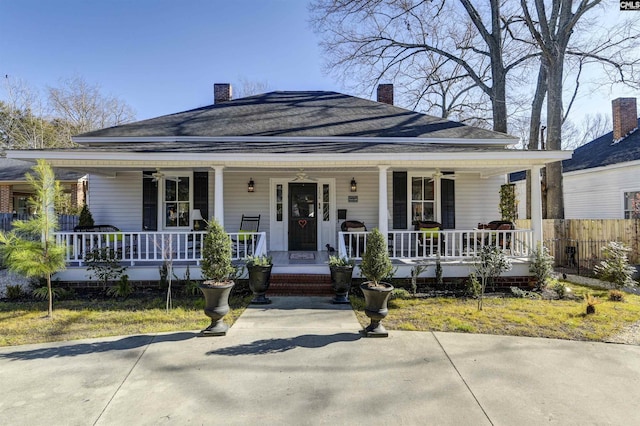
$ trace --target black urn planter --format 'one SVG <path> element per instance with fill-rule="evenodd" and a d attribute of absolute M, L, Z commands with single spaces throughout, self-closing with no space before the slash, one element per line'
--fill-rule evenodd
<path fill-rule="evenodd" d="M 332 303 L 337 304 L 349 304 L 350 302 L 348 295 L 351 287 L 352 279 L 353 266 L 349 265 L 345 266 L 330 266 L 332 288 L 335 294 L 334 298 L 332 299 Z"/>
<path fill-rule="evenodd" d="M 247 267 L 249 276 L 249 286 L 255 297 L 249 302 L 252 304 L 270 304 L 271 300 L 264 295 L 269 288 L 272 265 L 264 266 L 255 265 Z"/>
<path fill-rule="evenodd" d="M 368 285 L 372 282 L 365 282 L 359 286 L 363 292 L 365 299 L 365 314 L 370 318 L 371 322 L 362 332 L 368 337 L 388 337 L 388 332 L 380 322 L 388 315 L 387 302 L 394 288 L 390 283 L 379 282 L 380 286 L 372 287 Z"/>
<path fill-rule="evenodd" d="M 235 283 L 232 281 L 218 285 L 212 285 L 205 282 L 199 286 L 205 298 L 205 303 L 204 312 L 211 320 L 211 324 L 206 328 L 200 332 L 200 336 L 224 336 L 229 328 L 227 324 L 223 322 L 223 318 L 230 310 L 228 303 L 230 293 Z"/>

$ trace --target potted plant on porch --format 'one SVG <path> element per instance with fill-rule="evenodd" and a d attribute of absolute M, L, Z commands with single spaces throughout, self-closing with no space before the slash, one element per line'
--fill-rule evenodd
<path fill-rule="evenodd" d="M 330 256 L 328 261 L 331 275 L 332 287 L 335 293 L 335 297 L 331 300 L 335 304 L 349 304 L 348 294 L 350 290 L 352 281 L 352 274 L 355 263 L 353 259 L 346 257 L 334 256 Z"/>
<path fill-rule="evenodd" d="M 367 337 L 387 337 L 388 333 L 380 321 L 388 315 L 387 302 L 389 297 L 394 288 L 390 283 L 382 282 L 383 279 L 391 274 L 393 267 L 387 249 L 385 238 L 381 232 L 375 227 L 367 237 L 365 250 L 360 267 L 361 273 L 368 280 L 360 285 L 360 287 L 364 294 L 365 300 L 365 314 L 370 318 L 371 322 L 363 331 Z"/>
<path fill-rule="evenodd" d="M 272 267 L 272 256 L 260 255 L 258 256 L 249 256 L 246 263 L 249 279 L 249 286 L 255 297 L 249 302 L 252 304 L 270 304 L 271 300 L 264 296 L 269 287 Z"/>
<path fill-rule="evenodd" d="M 201 272 L 205 280 L 199 287 L 203 293 L 205 300 L 204 312 L 211 320 L 211 324 L 205 329 L 201 331 L 201 336 L 225 336 L 229 326 L 223 322 L 223 318 L 229 311 L 228 301 L 230 292 L 235 283 L 230 277 L 236 271 L 231 262 L 232 250 L 232 243 L 230 237 L 216 220 L 212 219 L 208 224 L 208 231 L 203 241 Z"/>

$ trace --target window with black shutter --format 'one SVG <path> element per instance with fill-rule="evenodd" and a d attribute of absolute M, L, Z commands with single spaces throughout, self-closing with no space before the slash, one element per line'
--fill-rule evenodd
<path fill-rule="evenodd" d="M 208 207 L 208 172 L 194 172 L 193 177 L 193 192 L 194 190 L 193 199 L 193 203 L 194 209 L 199 209 L 203 218 L 206 220 L 209 220 Z M 199 223 L 200 230 L 204 228 L 204 223 Z"/>
<path fill-rule="evenodd" d="M 397 171 L 393 171 L 393 193 L 392 197 L 393 201 L 393 229 L 407 229 L 407 205 L 408 201 L 407 196 L 407 172 Z"/>
<path fill-rule="evenodd" d="M 143 230 L 152 231 L 157 231 L 158 227 L 158 188 L 156 179 L 153 178 L 154 171 L 143 171 L 143 214 Z"/>
<path fill-rule="evenodd" d="M 455 181 L 451 179 L 441 179 L 441 222 L 444 229 L 455 229 Z"/>

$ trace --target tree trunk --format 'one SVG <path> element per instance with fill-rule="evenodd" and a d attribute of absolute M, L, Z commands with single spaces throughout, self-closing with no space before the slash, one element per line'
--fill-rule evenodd
<path fill-rule="evenodd" d="M 52 304 L 52 300 L 53 296 L 52 293 L 51 274 L 47 274 L 47 278 L 48 296 L 48 317 L 52 319 L 52 310 L 53 312 Z"/>
<path fill-rule="evenodd" d="M 494 77 L 493 76 L 492 98 L 493 120 L 493 130 L 498 132 L 507 133 L 507 116 L 506 93 L 506 82 L 504 74 L 504 69 L 493 69 Z"/>
<path fill-rule="evenodd" d="M 545 61 L 542 57 L 540 65 L 536 89 L 532 103 L 532 107 L 530 123 L 528 150 L 536 150 L 540 149 L 540 139 L 541 113 L 544 101 L 547 91 L 547 73 Z M 526 218 L 531 220 L 531 171 L 527 170 L 526 193 Z"/>
<path fill-rule="evenodd" d="M 507 133 L 507 114 L 506 91 L 506 71 L 504 65 L 503 52 L 502 33 L 500 15 L 500 9 L 501 3 L 496 0 L 491 0 L 491 35 L 487 43 L 491 57 L 492 81 L 492 94 L 491 94 L 493 114 L 493 130 L 498 132 Z"/>
<path fill-rule="evenodd" d="M 546 150 L 561 150 L 561 130 L 563 113 L 562 104 L 562 82 L 564 54 L 556 52 L 556 56 L 548 59 L 549 66 L 548 71 L 547 122 L 547 137 Z M 557 162 L 546 165 L 547 210 L 547 218 L 552 219 L 564 219 L 562 171 L 562 162 Z"/>

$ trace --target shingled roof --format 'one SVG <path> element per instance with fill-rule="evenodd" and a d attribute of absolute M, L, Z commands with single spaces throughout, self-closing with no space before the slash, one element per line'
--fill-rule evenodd
<path fill-rule="evenodd" d="M 610 165 L 629 161 L 640 160 L 640 131 L 637 130 L 615 143 L 614 142 L 612 131 L 580 147 L 575 150 L 571 159 L 563 161 L 563 172 L 568 172 Z M 640 125 L 640 118 L 637 123 Z"/>
<path fill-rule="evenodd" d="M 26 181 L 25 174 L 28 172 L 33 174 L 33 169 L 34 163 L 25 161 L 0 157 L 0 181 L 9 182 L 17 182 Z M 54 169 L 55 179 L 62 181 L 74 181 L 79 179 L 85 174 L 77 172 L 61 169 Z"/>
<path fill-rule="evenodd" d="M 417 138 L 495 140 L 499 144 L 512 143 L 515 138 L 508 135 L 422 114 L 386 104 L 329 91 L 302 91 L 298 92 L 276 91 L 137 122 L 99 130 L 79 135 L 75 138 L 125 138 L 152 137 L 272 137 L 276 139 L 284 137 L 357 137 L 388 138 Z"/>
<path fill-rule="evenodd" d="M 563 173 L 605 166 L 631 161 L 640 160 L 640 131 L 636 130 L 614 144 L 613 131 L 599 137 L 588 143 L 581 146 L 574 150 L 572 158 L 562 161 Z M 510 182 L 515 182 L 525 179 L 525 171 L 510 173 L 509 178 Z M 640 128 L 640 117 L 637 124 Z"/>

